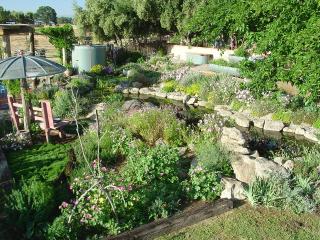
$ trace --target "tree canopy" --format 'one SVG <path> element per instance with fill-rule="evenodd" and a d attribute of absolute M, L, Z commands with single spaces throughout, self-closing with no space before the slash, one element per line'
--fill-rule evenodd
<path fill-rule="evenodd" d="M 57 23 L 57 15 L 56 10 L 49 6 L 40 6 L 37 10 L 35 14 L 36 18 L 43 21 L 47 24 L 51 23 L 49 22 Z"/>

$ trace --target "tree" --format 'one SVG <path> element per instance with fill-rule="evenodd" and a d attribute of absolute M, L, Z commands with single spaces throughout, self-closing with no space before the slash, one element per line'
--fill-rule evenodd
<path fill-rule="evenodd" d="M 58 17 L 57 19 L 57 23 L 60 24 L 71 24 L 73 20 L 71 17 Z"/>
<path fill-rule="evenodd" d="M 43 21 L 47 24 L 51 23 L 50 22 L 50 21 L 55 23 L 56 25 L 57 21 L 57 14 L 55 10 L 52 7 L 48 6 L 43 6 L 39 7 L 35 14 L 36 18 Z"/>
<path fill-rule="evenodd" d="M 63 49 L 70 53 L 71 48 L 72 50 L 72 45 L 77 42 L 77 38 L 75 36 L 74 31 L 72 25 L 68 24 L 65 25 L 61 27 L 50 27 L 40 28 L 39 32 L 49 37 L 49 41 L 59 52 L 60 56 L 62 56 L 61 54 Z M 62 59 L 64 63 L 66 63 L 66 59 Z"/>
<path fill-rule="evenodd" d="M 0 23 L 5 23 L 10 20 L 10 11 L 5 10 L 4 8 L 0 6 Z"/>

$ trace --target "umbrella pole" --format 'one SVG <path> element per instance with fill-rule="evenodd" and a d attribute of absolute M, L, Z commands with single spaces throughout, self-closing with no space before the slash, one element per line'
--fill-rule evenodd
<path fill-rule="evenodd" d="M 24 117 L 24 129 L 26 132 L 30 132 L 30 117 L 29 106 L 29 102 L 27 101 L 26 100 L 27 84 L 25 77 L 20 80 L 21 92 L 22 105 Z"/>

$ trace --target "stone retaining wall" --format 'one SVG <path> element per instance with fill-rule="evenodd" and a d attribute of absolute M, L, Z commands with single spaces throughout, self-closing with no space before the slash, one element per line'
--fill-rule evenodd
<path fill-rule="evenodd" d="M 237 125 L 245 128 L 249 128 L 253 126 L 268 132 L 280 133 L 302 137 L 309 141 L 316 143 L 320 143 L 320 141 L 317 136 L 319 134 L 318 130 L 306 124 L 297 125 L 293 124 L 286 124 L 280 121 L 272 120 L 272 116 L 270 114 L 259 118 L 253 116 L 248 112 L 236 112 L 231 110 L 229 106 L 223 105 L 217 105 L 214 109 L 217 114 L 223 117 L 228 117 L 234 120 Z M 123 87 L 119 85 L 115 89 L 116 92 L 121 92 L 125 94 L 144 95 L 154 96 L 160 98 L 178 101 L 181 101 L 186 104 L 198 107 L 207 107 L 208 102 L 202 100 L 195 96 L 191 96 L 180 92 L 174 92 L 166 93 L 162 91 L 160 87 L 154 87 L 132 88 Z"/>

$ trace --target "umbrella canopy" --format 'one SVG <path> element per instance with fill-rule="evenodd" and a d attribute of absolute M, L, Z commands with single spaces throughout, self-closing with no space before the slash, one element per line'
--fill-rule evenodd
<path fill-rule="evenodd" d="M 0 80 L 7 80 L 20 79 L 21 87 L 21 92 L 22 106 L 24 114 L 24 130 L 29 133 L 30 129 L 30 116 L 29 109 L 30 111 L 28 100 L 27 102 L 25 98 L 27 86 L 26 78 L 30 78 L 46 76 L 62 73 L 66 70 L 66 68 L 52 61 L 48 60 L 44 58 L 27 55 L 25 56 L 22 51 L 19 56 L 15 57 L 11 57 L 0 61 Z M 18 132 L 19 131 L 18 126 L 16 126 Z"/>
<path fill-rule="evenodd" d="M 26 56 L 22 55 L 23 56 L 11 57 L 0 61 L 0 80 L 5 80 L 20 79 L 37 77 L 48 76 L 57 74 L 65 72 L 66 68 L 61 65 L 54 62 L 41 57 L 30 56 Z"/>

